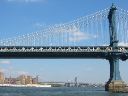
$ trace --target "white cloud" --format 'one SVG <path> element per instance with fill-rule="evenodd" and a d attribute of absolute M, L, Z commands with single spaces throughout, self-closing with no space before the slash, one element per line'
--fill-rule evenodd
<path fill-rule="evenodd" d="M 119 42 L 118 45 L 119 46 L 128 46 L 128 43 L 123 42 Z"/>
<path fill-rule="evenodd" d="M 12 63 L 8 60 L 2 60 L 1 59 L 0 64 L 10 64 Z"/>
<path fill-rule="evenodd" d="M 81 32 L 79 29 L 75 28 L 71 30 L 72 33 L 72 37 L 69 38 L 70 41 L 73 41 L 78 42 L 84 40 L 92 39 L 93 38 L 97 38 L 98 36 L 85 33 L 86 32 Z"/>
<path fill-rule="evenodd" d="M 42 29 L 47 27 L 46 24 L 42 23 L 36 22 L 34 25 L 35 28 Z"/>
<path fill-rule="evenodd" d="M 93 71 L 93 68 L 91 67 L 87 67 L 86 66 L 85 71 L 89 72 Z"/>
<path fill-rule="evenodd" d="M 76 42 L 84 40 L 89 39 L 89 36 L 88 36 L 81 32 L 76 32 L 78 33 L 73 33 L 74 36 L 69 38 L 69 41 L 73 42 L 74 40 L 75 42 L 78 41 Z"/>
<path fill-rule="evenodd" d="M 128 43 L 123 42 L 119 42 L 118 45 L 119 46 L 128 46 Z M 101 46 L 109 46 L 109 44 L 104 44 Z"/>
<path fill-rule="evenodd" d="M 6 69 L 0 69 L 0 73 L 1 72 L 5 73 L 9 71 Z"/>
<path fill-rule="evenodd" d="M 68 38 L 65 37 L 65 40 L 67 40 L 67 39 L 71 42 L 79 42 L 83 40 L 93 39 L 94 38 L 98 38 L 98 36 L 97 35 L 93 35 L 86 32 L 83 32 L 78 28 L 74 26 L 73 28 L 72 26 L 64 27 L 63 24 L 61 28 L 61 23 L 60 25 L 56 25 L 52 27 L 51 28 L 52 31 L 50 32 L 54 32 L 54 35 L 55 33 L 57 38 L 59 32 L 60 32 L 59 36 L 60 34 L 66 36 L 64 35 L 68 35 L 70 37 Z"/>
<path fill-rule="evenodd" d="M 22 2 L 26 3 L 33 2 L 42 2 L 43 1 L 44 2 L 46 0 L 6 0 L 9 2 Z"/>
<path fill-rule="evenodd" d="M 17 71 L 18 75 L 28 75 L 29 73 L 25 71 Z"/>

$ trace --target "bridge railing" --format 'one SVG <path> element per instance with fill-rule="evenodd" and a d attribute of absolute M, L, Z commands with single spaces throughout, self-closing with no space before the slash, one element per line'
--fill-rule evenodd
<path fill-rule="evenodd" d="M 66 47 L 58 47 L 52 46 L 53 47 L 48 46 L 46 47 L 36 46 L 37 47 L 30 46 L 26 47 L 22 46 L 16 46 L 12 47 L 14 46 L 9 47 L 11 46 L 8 46 L 4 47 L 0 47 L 0 52 L 90 52 L 88 53 L 93 52 L 99 52 L 97 53 L 102 52 L 117 52 L 128 53 L 128 47 L 124 47 L 120 46 L 113 49 L 112 47 L 106 46 L 89 46 L 85 47 L 81 46 L 70 47 L 66 46 L 68 47 L 64 46 Z"/>

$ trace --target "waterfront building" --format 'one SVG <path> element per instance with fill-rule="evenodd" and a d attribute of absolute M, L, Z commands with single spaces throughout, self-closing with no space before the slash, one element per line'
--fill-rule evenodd
<path fill-rule="evenodd" d="M 26 83 L 26 76 L 25 75 L 21 75 L 18 77 L 19 83 L 20 84 L 25 85 Z M 17 81 L 17 83 L 18 83 L 18 82 Z"/>
<path fill-rule="evenodd" d="M 34 78 L 31 77 L 33 76 L 21 75 L 20 76 L 16 78 L 12 78 L 11 75 L 9 78 L 5 78 L 4 75 L 4 73 L 0 72 L 0 84 L 15 84 L 20 85 L 33 84 L 38 84 L 38 76 L 37 76 Z"/>
<path fill-rule="evenodd" d="M 6 84 L 10 84 L 10 79 L 9 78 L 5 78 L 4 83 Z"/>
<path fill-rule="evenodd" d="M 26 76 L 25 84 L 32 84 L 32 77 L 30 76 Z"/>
<path fill-rule="evenodd" d="M 14 83 L 17 85 L 21 85 L 21 81 L 17 79 L 18 80 Z M 24 84 L 23 83 L 23 85 L 24 85 Z"/>
<path fill-rule="evenodd" d="M 4 81 L 5 84 L 16 84 L 17 78 L 13 78 L 9 77 L 11 78 L 5 78 Z"/>
<path fill-rule="evenodd" d="M 32 84 L 37 84 L 38 83 L 37 78 L 32 78 Z"/>
<path fill-rule="evenodd" d="M 38 76 L 34 77 L 36 78 L 32 78 L 32 84 L 38 84 Z"/>

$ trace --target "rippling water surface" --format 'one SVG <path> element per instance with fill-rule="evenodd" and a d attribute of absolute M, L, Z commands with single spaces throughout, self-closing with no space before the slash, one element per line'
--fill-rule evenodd
<path fill-rule="evenodd" d="M 128 93 L 113 93 L 104 91 L 104 88 L 20 88 L 4 87 L 0 87 L 0 96 L 128 96 Z"/>

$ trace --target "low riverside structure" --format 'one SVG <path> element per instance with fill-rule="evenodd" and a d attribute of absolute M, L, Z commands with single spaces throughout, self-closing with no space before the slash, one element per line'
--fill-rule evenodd
<path fill-rule="evenodd" d="M 128 92 L 128 90 L 126 90 L 126 85 L 123 81 L 117 80 L 115 81 L 111 81 L 111 83 L 109 83 L 108 87 L 109 87 L 108 91 L 113 92 Z"/>
<path fill-rule="evenodd" d="M 0 84 L 0 87 L 51 87 L 51 85 L 46 85 L 34 84 L 29 84 L 23 85 L 11 84 Z"/>

